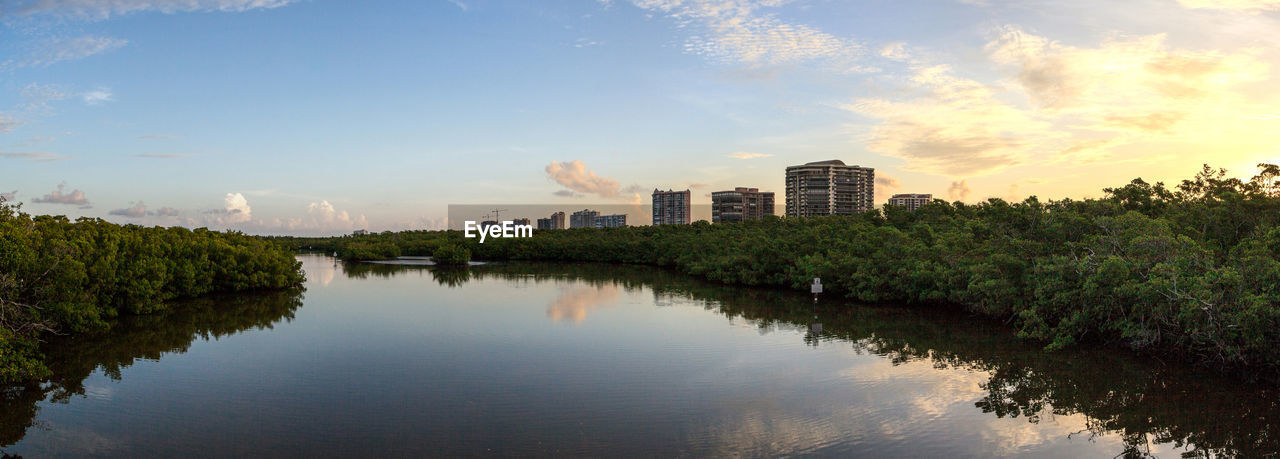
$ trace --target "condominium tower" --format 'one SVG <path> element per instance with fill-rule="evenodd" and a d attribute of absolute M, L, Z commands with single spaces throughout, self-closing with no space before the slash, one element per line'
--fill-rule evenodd
<path fill-rule="evenodd" d="M 652 195 L 652 225 L 673 224 L 691 224 L 691 190 L 677 191 L 670 190 L 662 191 L 655 189 Z"/>
<path fill-rule="evenodd" d="M 804 217 L 826 215 L 850 215 L 855 213 L 869 211 L 874 208 L 874 169 L 847 165 L 839 160 L 828 160 L 787 167 L 786 172 L 786 216 Z"/>
<path fill-rule="evenodd" d="M 541 218 L 537 219 L 537 229 L 565 229 L 565 216 L 564 212 L 556 212 L 551 214 L 549 218 Z"/>
<path fill-rule="evenodd" d="M 737 187 L 733 190 L 712 192 L 712 223 L 729 222 L 738 222 L 748 220 L 758 220 L 767 215 L 774 215 L 774 192 L 761 192 L 756 188 Z"/>
<path fill-rule="evenodd" d="M 596 211 L 585 209 L 584 210 L 575 212 L 571 214 L 569 219 L 570 223 L 570 228 L 591 228 L 595 227 L 595 217 L 600 214 Z"/>
<path fill-rule="evenodd" d="M 923 205 L 932 202 L 932 194 L 896 194 L 888 199 L 888 204 L 891 205 L 904 207 L 913 212 Z"/>

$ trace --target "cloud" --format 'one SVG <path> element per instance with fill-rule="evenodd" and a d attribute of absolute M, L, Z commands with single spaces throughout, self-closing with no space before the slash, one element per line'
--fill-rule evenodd
<path fill-rule="evenodd" d="M 954 76 L 950 66 L 916 63 L 909 83 L 924 93 L 913 99 L 899 101 L 880 98 L 861 98 L 841 107 L 851 112 L 882 120 L 879 125 L 871 129 L 866 141 L 870 150 L 908 161 L 906 169 L 952 176 L 969 176 L 993 173 L 1023 162 L 1026 150 L 1031 143 L 1026 138 L 1047 132 L 1050 126 L 1029 113 L 1001 101 L 992 87 L 974 80 Z"/>
<path fill-rule="evenodd" d="M 116 209 L 109 211 L 109 215 L 125 216 L 131 218 L 140 218 L 148 215 L 147 209 L 145 205 L 142 201 L 138 201 L 132 206 L 128 208 Z"/>
<path fill-rule="evenodd" d="M 545 171 L 550 179 L 572 191 L 584 194 L 592 194 L 606 198 L 613 198 L 619 195 L 619 183 L 615 180 L 599 176 L 587 169 L 584 163 L 580 159 L 568 162 L 553 162 L 546 166 Z"/>
<path fill-rule="evenodd" d="M 909 59 L 910 55 L 906 50 L 907 43 L 903 42 L 892 42 L 882 47 L 879 54 L 888 59 L 902 61 Z"/>
<path fill-rule="evenodd" d="M 0 134 L 9 132 L 12 128 L 18 126 L 22 122 L 14 118 L 3 113 L 0 113 Z"/>
<path fill-rule="evenodd" d="M 125 46 L 128 40 L 106 37 L 82 36 L 73 38 L 56 38 L 37 44 L 28 56 L 19 60 L 7 60 L 0 64 L 0 68 L 7 69 L 26 67 L 42 67 L 65 61 L 81 59 Z"/>
<path fill-rule="evenodd" d="M 146 135 L 134 137 L 137 139 L 142 140 L 167 140 L 180 139 L 183 137 L 171 135 L 156 134 L 152 135 Z"/>
<path fill-rule="evenodd" d="M 468 11 L 469 8 L 468 5 L 463 2 L 459 0 L 446 0 L 450 3 L 456 6 L 464 12 Z"/>
<path fill-rule="evenodd" d="M 12 202 L 16 196 L 17 190 L 12 191 L 0 193 L 0 200 Z"/>
<path fill-rule="evenodd" d="M 70 19 L 87 20 L 91 21 L 104 20 L 117 16 L 143 12 L 158 12 L 169 14 L 184 12 L 241 12 L 256 9 L 269 9 L 287 5 L 297 0 L 98 0 L 12 0 L 0 7 L 0 16 L 39 16 L 44 15 Z"/>
<path fill-rule="evenodd" d="M 570 190 L 558 190 L 554 192 L 553 191 L 553 195 L 563 197 L 567 197 L 574 198 L 582 196 Z"/>
<path fill-rule="evenodd" d="M 849 61 L 861 54 L 861 46 L 855 42 L 837 37 L 808 26 L 783 22 L 774 15 L 760 12 L 761 7 L 778 7 L 786 2 L 777 0 L 756 1 L 742 0 L 633 0 L 638 7 L 660 13 L 675 20 L 679 28 L 692 30 L 684 46 L 686 52 L 723 62 L 743 64 L 751 66 L 790 64 L 817 60 L 832 61 Z"/>
<path fill-rule="evenodd" d="M 887 175 L 881 174 L 877 174 L 875 181 L 875 187 L 882 187 L 888 189 L 898 189 L 902 187 L 898 179 Z"/>
<path fill-rule="evenodd" d="M 1010 185 L 1008 189 L 1006 194 L 1003 199 L 1008 202 L 1018 202 L 1022 200 L 1019 197 L 1019 185 L 1015 183 Z"/>
<path fill-rule="evenodd" d="M 1280 10 L 1280 0 L 1178 0 L 1178 3 L 1187 8 L 1196 9 L 1220 9 L 1254 11 L 1268 10 L 1273 11 Z"/>
<path fill-rule="evenodd" d="M 74 190 L 69 193 L 62 193 L 66 184 L 59 184 L 56 189 L 50 193 L 38 198 L 33 199 L 33 202 L 38 203 L 63 204 L 71 205 L 88 206 L 89 202 L 86 197 L 84 192 L 78 189 Z"/>
<path fill-rule="evenodd" d="M 213 216 L 213 219 L 209 223 L 220 225 L 227 225 L 248 222 L 252 220 L 252 210 L 242 193 L 227 193 L 224 197 L 224 205 L 222 209 L 208 211 L 204 212 Z"/>
<path fill-rule="evenodd" d="M 161 159 L 170 159 L 187 158 L 191 155 L 184 154 L 135 154 L 134 157 L 144 158 Z"/>
<path fill-rule="evenodd" d="M 900 189 L 901 185 L 898 179 L 884 174 L 877 171 L 874 190 L 875 192 L 875 197 L 877 200 L 886 198 L 891 195 L 892 191 Z"/>
<path fill-rule="evenodd" d="M 21 89 L 19 97 L 23 100 L 22 107 L 29 112 L 44 113 L 51 111 L 50 103 L 58 101 L 72 97 L 72 94 L 55 85 L 51 85 L 34 83 L 30 83 Z"/>
<path fill-rule="evenodd" d="M 154 212 L 153 215 L 165 217 L 166 216 L 179 216 L 179 211 L 171 207 L 161 207 Z"/>
<path fill-rule="evenodd" d="M 49 162 L 69 159 L 70 157 L 53 153 L 45 152 L 0 152 L 0 158 L 19 159 L 35 162 Z"/>
<path fill-rule="evenodd" d="M 308 215 L 312 218 L 312 227 L 316 229 L 335 230 L 333 229 L 341 230 L 358 229 L 367 226 L 367 221 L 364 216 L 352 218 L 346 210 L 338 211 L 326 199 L 319 202 L 314 202 L 309 204 L 307 210 Z"/>
<path fill-rule="evenodd" d="M 689 185 L 688 184 L 688 189 L 698 189 L 707 187 L 709 185 L 702 183 L 694 183 Z"/>
<path fill-rule="evenodd" d="M 952 201 L 965 201 L 971 193 L 971 191 L 966 181 L 962 180 L 960 181 L 953 181 L 948 190 L 948 194 Z"/>
<path fill-rule="evenodd" d="M 99 88 L 94 90 L 83 93 L 81 96 L 84 102 L 89 105 L 98 105 L 105 102 L 109 102 L 113 100 L 113 94 L 109 88 Z"/>
<path fill-rule="evenodd" d="M 771 157 L 775 155 L 766 153 L 742 152 L 733 152 L 735 153 L 728 154 L 727 157 L 737 159 L 753 159 L 758 158 Z"/>

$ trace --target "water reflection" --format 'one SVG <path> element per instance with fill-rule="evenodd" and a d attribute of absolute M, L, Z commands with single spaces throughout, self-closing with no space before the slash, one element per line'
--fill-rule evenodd
<path fill-rule="evenodd" d="M 453 279 L 497 278 L 519 283 L 579 279 L 606 293 L 611 289 L 649 287 L 659 305 L 667 298 L 691 298 L 732 319 L 744 319 L 764 331 L 778 329 L 803 330 L 803 338 L 808 344 L 837 343 L 891 360 L 896 365 L 925 365 L 936 370 L 960 369 L 982 378 L 978 385 L 984 393 L 973 407 L 994 417 L 1024 419 L 1026 430 L 1005 432 L 1010 438 L 1043 435 L 1037 424 L 1082 416 L 1084 427 L 1077 431 L 1056 433 L 1075 437 L 1118 436 L 1124 444 L 1120 456 L 1145 456 L 1157 449 L 1176 449 L 1185 456 L 1237 455 L 1256 456 L 1280 452 L 1280 394 L 1274 386 L 1244 383 L 1177 364 L 1169 364 L 1112 349 L 1076 349 L 1048 354 L 1033 344 L 1018 339 L 1002 324 L 956 312 L 892 307 L 852 307 L 829 301 L 815 308 L 808 297 L 778 290 L 737 288 L 704 282 L 664 270 L 630 266 L 521 263 L 473 267 L 466 276 L 448 275 Z M 809 432 L 790 444 L 822 443 L 811 425 L 789 429 L 771 423 L 773 437 L 760 432 L 764 418 L 736 408 L 742 422 L 718 432 L 746 441 L 777 440 L 779 431 Z M 952 400 L 914 402 L 918 411 Z M 764 408 L 747 401 L 745 407 Z M 771 417 L 770 423 L 786 421 Z"/>
<path fill-rule="evenodd" d="M 75 396 L 101 398 L 109 397 L 108 388 L 86 388 L 83 381 L 96 371 L 100 371 L 113 380 L 120 380 L 122 370 L 139 360 L 159 360 L 166 354 L 185 353 L 196 339 L 211 340 L 253 329 L 271 329 L 277 322 L 293 320 L 294 311 L 302 305 L 302 290 L 287 291 L 219 296 L 185 301 L 171 313 L 146 316 L 128 316 L 117 322 L 110 333 L 95 335 L 78 335 L 73 338 L 55 339 L 42 347 L 53 376 L 44 384 L 5 388 L 0 395 L 0 448 L 12 445 L 23 439 L 27 430 L 35 426 L 40 402 L 69 403 Z"/>
<path fill-rule="evenodd" d="M 315 454 L 366 453 L 461 455 L 491 454 L 634 455 L 931 455 L 1097 454 L 1136 456 L 1166 453 L 1260 456 L 1280 450 L 1280 407 L 1274 387 L 1249 385 L 1110 349 L 1081 349 L 1049 354 L 1013 336 L 1005 325 L 949 311 L 847 305 L 827 298 L 816 307 L 806 294 L 718 285 L 659 269 L 631 266 L 520 263 L 457 268 L 335 263 L 321 258 L 306 265 L 315 292 L 298 322 L 262 337 L 273 341 L 242 343 L 237 349 L 266 352 L 273 345 L 285 351 L 229 372 L 258 374 L 289 361 L 310 360 L 226 391 L 175 414 L 249 448 L 259 445 L 305 445 Z M 54 342 L 45 347 L 55 375 L 46 385 L 6 389 L 0 399 L 0 448 L 31 436 L 42 405 L 117 397 L 113 387 L 84 383 L 97 370 L 117 381 L 134 361 L 187 352 L 195 342 L 292 321 L 302 299 L 298 291 L 207 299 L 169 315 L 129 319 L 109 335 Z M 251 440 L 225 425 L 247 417 L 244 406 L 285 414 L 268 418 L 275 429 Z M 86 428 L 79 441 L 157 442 L 170 448 L 132 451 L 180 452 L 191 444 L 106 435 Z M 245 358 L 205 346 L 195 365 L 244 363 Z M 156 381 L 165 384 L 191 375 L 189 369 L 169 367 Z M 123 401 L 103 409 L 128 407 Z M 562 327 L 557 320 L 583 325 Z"/>

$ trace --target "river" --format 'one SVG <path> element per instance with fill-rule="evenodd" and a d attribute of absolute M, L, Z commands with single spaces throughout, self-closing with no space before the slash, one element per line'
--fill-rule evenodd
<path fill-rule="evenodd" d="M 183 302 L 174 313 L 121 320 L 110 333 L 53 340 L 43 347 L 55 376 L 40 387 L 6 390 L 0 404 L 0 452 L 28 456 L 416 456 L 439 455 L 701 456 L 1083 456 L 1217 454 L 1256 456 L 1280 451 L 1280 401 L 1276 389 L 1112 349 L 1082 348 L 1048 354 L 1002 324 L 960 312 L 855 303 L 776 290 L 721 286 L 656 268 L 583 264 L 507 263 L 449 269 L 413 265 L 345 264 L 321 255 L 301 255 L 308 278 L 305 291 L 226 295 Z"/>

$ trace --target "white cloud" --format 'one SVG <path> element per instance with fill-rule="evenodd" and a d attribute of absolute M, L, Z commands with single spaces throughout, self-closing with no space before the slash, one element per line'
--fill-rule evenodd
<path fill-rule="evenodd" d="M 116 16 L 144 12 L 159 12 L 167 14 L 183 12 L 207 12 L 211 11 L 232 12 L 240 12 L 255 9 L 269 9 L 287 5 L 297 0 L 8 0 L 4 6 L 0 6 L 0 15 L 9 16 L 31 16 L 46 15 L 64 18 L 86 20 L 104 20 Z"/>
<path fill-rule="evenodd" d="M 94 90 L 85 92 L 81 96 L 84 102 L 89 105 L 98 105 L 105 102 L 109 102 L 115 100 L 112 91 L 108 88 L 99 88 Z"/>
<path fill-rule="evenodd" d="M 0 200 L 12 202 L 16 196 L 17 190 L 12 191 L 0 193 Z"/>
<path fill-rule="evenodd" d="M 743 152 L 735 152 L 728 155 L 726 157 L 737 159 L 751 159 L 769 157 L 775 156 L 772 154 L 765 153 Z"/>
<path fill-rule="evenodd" d="M 778 19 L 775 15 L 761 12 L 762 7 L 778 7 L 788 2 L 784 0 L 633 0 L 640 8 L 661 13 L 676 20 L 680 27 L 693 30 L 685 44 L 686 52 L 726 62 L 756 66 L 798 63 L 817 60 L 850 60 L 861 54 L 861 46 L 849 40 L 843 39 L 805 25 L 787 23 Z"/>
<path fill-rule="evenodd" d="M 126 208 L 110 210 L 109 215 L 125 216 L 131 218 L 140 218 L 148 215 L 147 208 L 142 201 L 138 201 L 133 206 Z"/>
<path fill-rule="evenodd" d="M 224 207 L 219 214 L 216 221 L 221 224 L 232 224 L 249 222 L 252 218 L 252 210 L 244 196 L 240 193 L 227 193 L 224 198 Z"/>
<path fill-rule="evenodd" d="M 620 185 L 618 181 L 604 177 L 599 176 L 593 171 L 588 170 L 580 159 L 568 162 L 552 162 L 544 169 L 549 178 L 572 191 L 584 194 L 592 194 L 606 198 L 616 198 L 619 194 Z"/>
<path fill-rule="evenodd" d="M 0 158 L 19 159 L 36 162 L 48 162 L 65 160 L 71 157 L 53 153 L 45 152 L 0 152 Z"/>
<path fill-rule="evenodd" d="M 176 209 L 171 207 L 162 207 L 157 209 L 153 214 L 157 216 L 167 217 L 168 216 L 178 216 L 180 212 Z"/>
<path fill-rule="evenodd" d="M 62 193 L 66 184 L 59 184 L 55 190 L 41 197 L 33 199 L 33 202 L 38 203 L 63 204 L 71 205 L 88 206 L 89 202 L 86 197 L 84 192 L 78 189 L 74 190 L 69 193 Z"/>
<path fill-rule="evenodd" d="M 446 0 L 450 3 L 456 6 L 464 12 L 468 11 L 469 8 L 468 5 L 460 0 Z"/>
<path fill-rule="evenodd" d="M 119 48 L 127 44 L 128 40 L 106 37 L 82 36 L 73 38 L 57 38 L 38 44 L 27 57 L 17 60 L 8 60 L 0 64 L 0 68 L 41 67 L 64 61 L 81 59 Z"/>
<path fill-rule="evenodd" d="M 363 215 L 352 218 L 346 210 L 339 211 L 325 199 L 321 201 L 310 203 L 307 208 L 307 213 L 310 218 L 309 222 L 296 219 L 291 221 L 291 229 L 298 228 L 303 228 L 319 230 L 346 230 L 361 229 L 367 227 L 368 223 Z"/>
<path fill-rule="evenodd" d="M 1271 11 L 1280 10 L 1280 0 L 1178 0 L 1178 3 L 1185 7 L 1195 9 L 1224 9 L 1233 10 L 1256 11 L 1268 10 Z"/>

